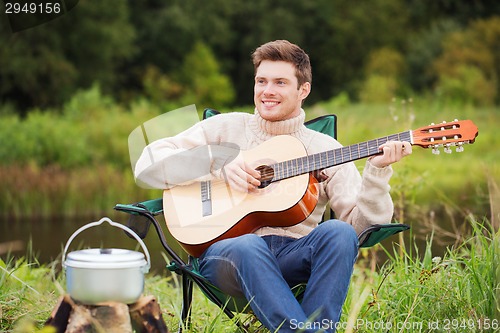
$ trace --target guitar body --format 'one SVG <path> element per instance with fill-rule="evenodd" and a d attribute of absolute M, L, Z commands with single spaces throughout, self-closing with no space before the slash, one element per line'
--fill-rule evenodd
<path fill-rule="evenodd" d="M 298 176 L 274 182 L 254 193 L 244 193 L 232 189 L 222 180 L 211 180 L 210 185 L 210 198 L 211 214 L 203 214 L 203 206 L 201 192 L 201 183 L 197 182 L 184 186 L 177 186 L 163 192 L 164 212 L 167 226 L 171 234 L 190 255 L 200 256 L 207 247 L 218 240 L 234 237 L 249 233 L 265 226 L 287 227 L 297 224 L 307 218 L 313 212 L 318 200 L 318 190 L 316 178 L 309 174 L 303 174 Z M 250 166 L 257 167 L 285 161 L 305 156 L 306 152 L 304 147 L 298 139 L 290 136 L 277 136 L 250 150 L 241 152 L 242 157 Z M 262 158 L 268 156 L 273 158 Z"/>

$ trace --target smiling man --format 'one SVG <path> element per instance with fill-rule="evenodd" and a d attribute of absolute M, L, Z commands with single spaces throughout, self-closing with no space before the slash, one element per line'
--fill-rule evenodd
<path fill-rule="evenodd" d="M 251 233 L 218 241 L 209 246 L 199 257 L 200 272 L 217 287 L 230 295 L 246 297 L 259 320 L 272 332 L 294 332 L 298 330 L 312 332 L 318 329 L 333 332 L 341 314 L 358 250 L 357 234 L 372 224 L 386 223 L 392 219 L 393 209 L 388 183 L 392 173 L 391 165 L 412 152 L 408 142 L 389 142 L 380 147 L 383 153 L 367 159 L 362 177 L 352 162 L 321 170 L 322 181 L 318 185 L 318 202 L 312 212 L 299 223 L 291 226 L 264 226 Z M 195 153 L 199 147 L 232 145 L 242 150 L 252 149 L 279 135 L 293 136 L 301 142 L 309 155 L 341 147 L 340 143 L 331 137 L 304 127 L 305 113 L 301 105 L 311 91 L 312 73 L 308 55 L 298 46 L 283 39 L 261 45 L 252 55 L 255 71 L 254 98 L 255 114 L 228 113 L 209 118 L 178 135 L 153 142 L 146 149 L 139 160 L 134 172 L 138 180 L 157 188 L 169 188 L 180 185 L 168 181 L 182 173 L 185 185 L 195 181 L 217 179 L 225 181 L 232 189 L 252 195 L 261 195 L 261 174 L 256 167 L 237 154 L 229 158 L 212 150 L 211 158 L 198 159 L 206 173 L 203 177 L 195 176 L 188 182 L 186 176 L 196 159 Z M 295 298 L 289 287 L 306 281 L 307 286 L 301 304 Z M 338 219 L 320 222 L 327 203 L 332 207 Z M 290 147 L 274 147 L 266 158 L 272 158 L 275 151 L 286 150 Z"/>
<path fill-rule="evenodd" d="M 309 95 L 311 87 L 311 83 L 304 78 L 299 83 L 294 65 L 291 62 L 262 60 L 256 69 L 254 93 L 254 103 L 261 117 L 269 121 L 275 121 L 284 120 L 300 116 L 302 101 Z"/>

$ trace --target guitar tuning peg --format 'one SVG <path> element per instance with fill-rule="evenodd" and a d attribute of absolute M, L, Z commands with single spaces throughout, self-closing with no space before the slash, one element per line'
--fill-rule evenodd
<path fill-rule="evenodd" d="M 445 148 L 443 149 L 445 153 L 450 154 L 452 153 L 452 151 L 450 147 L 449 146 L 445 146 L 447 147 L 443 147 Z"/>
<path fill-rule="evenodd" d="M 463 143 L 461 142 L 459 142 L 456 148 L 456 152 L 460 152 L 459 153 L 464 151 Z"/>
<path fill-rule="evenodd" d="M 435 155 L 439 155 L 440 153 L 439 149 L 437 147 L 433 147 L 435 148 L 432 148 L 432 153 Z"/>
<path fill-rule="evenodd" d="M 458 122 L 458 119 L 454 119 L 454 122 Z"/>

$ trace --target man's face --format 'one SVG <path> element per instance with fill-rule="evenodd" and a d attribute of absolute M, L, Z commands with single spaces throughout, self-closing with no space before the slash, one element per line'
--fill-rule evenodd
<path fill-rule="evenodd" d="M 310 91 L 310 83 L 307 82 L 298 87 L 298 82 L 295 73 L 295 67 L 290 63 L 282 61 L 272 61 L 266 60 L 261 62 L 256 71 L 254 89 L 254 103 L 261 117 L 270 121 L 278 121 L 292 118 L 300 114 L 302 100 L 306 98 Z"/>

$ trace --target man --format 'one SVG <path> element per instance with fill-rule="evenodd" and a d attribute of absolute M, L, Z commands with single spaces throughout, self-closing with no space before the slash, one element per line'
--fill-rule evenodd
<path fill-rule="evenodd" d="M 388 182 L 392 174 L 391 165 L 412 152 L 408 142 L 388 142 L 380 147 L 382 154 L 367 159 L 362 178 L 354 164 L 350 163 L 322 170 L 319 185 L 319 199 L 315 209 L 305 220 L 291 227 L 262 227 L 253 233 L 219 241 L 210 246 L 199 258 L 200 271 L 212 283 L 230 295 L 245 295 L 258 319 L 271 331 L 292 332 L 306 328 L 306 332 L 319 330 L 334 331 L 345 299 L 358 249 L 357 234 L 372 224 L 389 222 L 392 217 L 393 209 Z M 212 117 L 173 137 L 159 140 L 149 145 L 137 163 L 135 174 L 139 180 L 153 187 L 162 188 L 215 178 L 223 179 L 234 189 L 251 194 L 259 191 L 261 174 L 239 156 L 230 159 L 214 152 L 209 159 L 195 157 L 201 147 L 231 144 L 243 150 L 248 150 L 278 135 L 289 135 L 300 139 L 309 155 L 341 147 L 336 140 L 326 135 L 307 129 L 304 125 L 305 113 L 301 105 L 311 91 L 312 74 L 308 55 L 298 46 L 287 41 L 279 40 L 260 45 L 252 55 L 255 71 L 254 98 L 255 114 L 230 113 Z M 298 304 L 289 287 L 307 281 L 307 286 L 302 302 Z M 318 223 L 328 202 L 339 219 Z M 189 165 L 202 165 L 203 172 L 187 176 Z"/>

